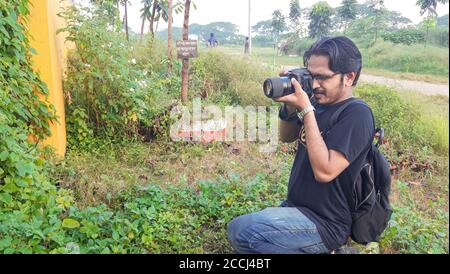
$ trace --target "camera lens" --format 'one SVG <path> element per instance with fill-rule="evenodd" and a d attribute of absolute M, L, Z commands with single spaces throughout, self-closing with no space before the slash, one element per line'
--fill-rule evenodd
<path fill-rule="evenodd" d="M 264 92 L 267 97 L 271 98 L 273 95 L 273 88 L 272 81 L 269 79 L 264 82 Z"/>
<path fill-rule="evenodd" d="M 265 81 L 263 87 L 265 95 L 270 98 L 277 98 L 285 96 L 289 94 L 293 93 L 292 88 L 291 82 L 289 77 L 280 77 L 278 78 L 270 78 Z"/>

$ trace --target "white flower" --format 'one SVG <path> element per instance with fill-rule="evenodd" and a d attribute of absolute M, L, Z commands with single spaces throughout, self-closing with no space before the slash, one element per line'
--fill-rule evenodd
<path fill-rule="evenodd" d="M 131 61 L 132 64 L 136 64 L 136 59 L 134 57 Z"/>
<path fill-rule="evenodd" d="M 135 89 L 134 88 L 130 88 L 129 92 L 130 91 L 131 92 L 135 92 Z"/>
<path fill-rule="evenodd" d="M 90 68 L 91 66 L 91 65 L 86 63 L 83 65 L 87 68 Z"/>

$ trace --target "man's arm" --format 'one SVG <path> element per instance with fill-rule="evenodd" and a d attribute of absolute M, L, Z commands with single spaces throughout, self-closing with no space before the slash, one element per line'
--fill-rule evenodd
<path fill-rule="evenodd" d="M 308 155 L 316 181 L 323 183 L 328 183 L 332 181 L 347 168 L 350 164 L 346 157 L 341 153 L 337 151 L 328 149 L 320 133 L 314 112 L 310 112 L 305 115 L 303 123 L 304 123 L 306 134 L 306 143 Z M 304 109 L 311 104 L 307 94 L 302 89 L 300 84 L 294 79 L 291 80 L 295 88 L 295 93 L 275 100 L 278 102 L 282 102 L 296 106 L 300 109 Z M 292 136 L 290 131 L 290 134 L 286 133 L 284 137 L 287 139 Z M 287 128 L 285 128 L 288 133 Z"/>
<path fill-rule="evenodd" d="M 343 154 L 337 151 L 328 149 L 320 133 L 314 112 L 309 112 L 304 118 L 304 122 L 306 134 L 306 142 L 307 150 L 312 169 L 316 180 L 321 183 L 328 183 L 332 181 L 347 168 L 350 164 L 349 162 Z"/>

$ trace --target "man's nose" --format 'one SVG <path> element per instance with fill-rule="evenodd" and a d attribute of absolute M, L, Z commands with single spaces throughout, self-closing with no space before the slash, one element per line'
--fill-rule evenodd
<path fill-rule="evenodd" d="M 318 81 L 314 79 L 313 82 L 313 90 L 314 90 L 320 87 L 319 81 Z"/>

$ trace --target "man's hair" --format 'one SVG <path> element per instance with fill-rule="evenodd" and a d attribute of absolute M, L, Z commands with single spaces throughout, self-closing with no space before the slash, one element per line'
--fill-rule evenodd
<path fill-rule="evenodd" d="M 315 42 L 305 53 L 303 58 L 305 67 L 308 67 L 308 62 L 312 55 L 320 55 L 329 57 L 329 67 L 333 72 L 345 74 L 353 72 L 357 73 L 352 86 L 356 86 L 362 69 L 362 57 L 359 50 L 352 40 L 343 36 L 339 36 L 337 37 L 324 37 Z"/>

